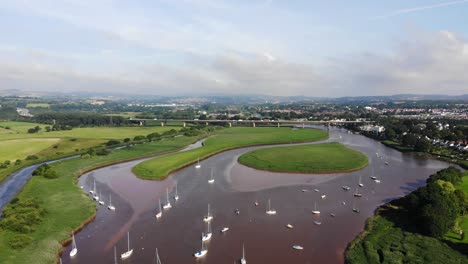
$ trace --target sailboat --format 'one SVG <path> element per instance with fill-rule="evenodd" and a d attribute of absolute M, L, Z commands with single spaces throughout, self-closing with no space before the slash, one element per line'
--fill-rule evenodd
<path fill-rule="evenodd" d="M 212 183 L 216 182 L 215 181 L 213 177 L 213 168 L 211 171 L 211 177 L 208 181 L 208 183 L 212 184 Z"/>
<path fill-rule="evenodd" d="M 379 183 L 380 183 L 380 180 L 375 176 L 374 175 L 374 167 L 372 167 L 372 174 L 371 178 L 374 182 Z"/>
<path fill-rule="evenodd" d="M 225 232 L 229 231 L 229 227 L 223 227 L 220 231 L 221 233 L 225 233 Z"/>
<path fill-rule="evenodd" d="M 342 189 L 346 191 L 349 191 L 350 189 L 350 187 L 346 185 L 341 187 L 343 188 Z"/>
<path fill-rule="evenodd" d="M 356 200 L 354 200 L 353 203 L 353 210 L 352 208 L 353 212 L 358 213 L 360 213 L 359 207 L 357 203 L 356 204 Z"/>
<path fill-rule="evenodd" d="M 175 201 L 179 200 L 179 198 L 177 188 L 177 183 L 175 186 L 175 193 L 174 197 Z"/>
<path fill-rule="evenodd" d="M 156 247 L 156 264 L 162 264 L 162 263 L 159 257 L 158 250 Z"/>
<path fill-rule="evenodd" d="M 93 190 L 88 191 L 90 192 L 88 193 L 93 194 L 96 192 L 96 188 L 95 179 L 94 180 L 94 185 Z"/>
<path fill-rule="evenodd" d="M 116 248 L 114 245 L 114 264 L 118 264 L 117 257 Z"/>
<path fill-rule="evenodd" d="M 127 258 L 131 256 L 133 252 L 133 249 L 130 249 L 129 233 L 130 232 L 127 232 L 128 244 L 128 250 L 125 252 L 121 254 L 121 258 L 123 259 Z"/>
<path fill-rule="evenodd" d="M 207 232 L 206 234 L 202 234 L 202 241 L 207 241 L 211 239 L 212 235 L 210 223 L 211 222 L 207 222 Z"/>
<path fill-rule="evenodd" d="M 111 193 L 109 196 L 109 204 L 107 208 L 110 210 L 114 211 L 116 209 L 112 204 Z"/>
<path fill-rule="evenodd" d="M 202 245 L 201 249 L 194 254 L 195 257 L 198 258 L 202 257 L 206 255 L 208 251 L 209 250 L 205 249 L 203 240 L 202 243 L 201 241 Z"/>
<path fill-rule="evenodd" d="M 99 202 L 97 202 L 101 205 L 104 205 L 105 204 L 103 200 L 99 200 Z M 99 191 L 99 195 L 102 199 L 101 191 Z"/>
<path fill-rule="evenodd" d="M 213 217 L 210 213 L 210 204 L 208 204 L 208 213 L 203 219 L 204 222 L 208 222 L 212 220 L 213 218 Z"/>
<path fill-rule="evenodd" d="M 99 201 L 99 197 L 97 192 L 95 188 L 94 193 L 94 197 L 92 198 L 96 201 Z"/>
<path fill-rule="evenodd" d="M 172 208 L 169 198 L 168 191 L 168 189 L 166 189 L 166 200 L 167 200 L 163 207 L 164 209 L 168 209 Z"/>
<path fill-rule="evenodd" d="M 356 190 L 354 194 L 355 197 L 362 197 L 362 194 L 358 192 L 358 187 L 356 187 Z"/>
<path fill-rule="evenodd" d="M 317 208 L 317 204 L 318 203 L 314 202 L 314 211 L 313 209 L 312 214 L 319 215 L 320 213 L 319 209 L 318 211 Z"/>
<path fill-rule="evenodd" d="M 276 210 L 272 210 L 271 207 L 270 198 L 268 201 L 268 210 L 265 212 L 269 215 L 274 215 L 276 214 Z"/>
<path fill-rule="evenodd" d="M 74 234 L 72 234 L 72 249 L 69 254 L 71 256 L 69 257 L 74 257 L 77 253 L 76 240 L 75 242 Z"/>
<path fill-rule="evenodd" d="M 358 185 L 359 187 L 363 187 L 365 185 L 362 183 L 361 176 L 360 174 L 359 176 L 359 180 Z"/>
<path fill-rule="evenodd" d="M 304 248 L 302 246 L 298 245 L 293 245 L 292 248 L 298 250 L 303 250 Z"/>
<path fill-rule="evenodd" d="M 290 229 L 294 228 L 293 227 L 293 225 L 289 224 L 287 224 L 286 227 Z"/>
<path fill-rule="evenodd" d="M 240 263 L 242 264 L 246 264 L 247 262 L 246 261 L 245 254 L 244 243 L 243 246 L 243 254 L 241 260 L 240 258 Z"/>
<path fill-rule="evenodd" d="M 158 202 L 159 206 L 159 211 L 156 215 L 156 218 L 161 218 L 162 216 L 161 202 L 159 198 Z"/>
<path fill-rule="evenodd" d="M 201 169 L 201 166 L 199 158 L 197 160 L 197 165 L 195 165 L 195 168 L 199 169 L 200 167 Z"/>

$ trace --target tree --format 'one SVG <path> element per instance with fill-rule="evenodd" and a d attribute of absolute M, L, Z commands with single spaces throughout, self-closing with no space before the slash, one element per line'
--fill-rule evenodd
<path fill-rule="evenodd" d="M 414 147 L 414 150 L 420 152 L 429 152 L 431 150 L 432 146 L 432 145 L 429 140 L 428 140 L 425 138 L 422 138 L 418 139 Z"/>
<path fill-rule="evenodd" d="M 414 147 L 418 139 L 417 138 L 414 134 L 412 134 L 408 133 L 402 137 L 402 144 L 405 146 L 410 147 Z"/>
<path fill-rule="evenodd" d="M 385 130 L 385 135 L 387 139 L 392 140 L 396 138 L 396 133 L 394 129 L 390 128 L 389 128 Z"/>

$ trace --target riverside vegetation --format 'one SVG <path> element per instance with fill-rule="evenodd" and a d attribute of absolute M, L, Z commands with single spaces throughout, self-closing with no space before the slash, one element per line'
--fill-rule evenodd
<path fill-rule="evenodd" d="M 393 201 L 378 208 L 375 215 L 368 220 L 365 231 L 356 238 L 349 246 L 346 252 L 346 263 L 468 263 L 468 240 L 464 234 L 468 231 L 467 219 L 465 213 L 468 208 L 468 173 L 464 173 L 453 167 L 449 167 L 438 172 L 428 178 L 426 186 L 421 187 L 404 197 Z"/>

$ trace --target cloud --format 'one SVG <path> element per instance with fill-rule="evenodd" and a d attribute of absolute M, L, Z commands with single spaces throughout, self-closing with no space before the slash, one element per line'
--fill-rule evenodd
<path fill-rule="evenodd" d="M 467 42 L 462 37 L 447 31 L 442 31 L 437 33 L 412 32 L 405 41 L 401 41 L 394 52 L 390 55 L 364 54 L 345 61 L 336 62 L 333 70 L 342 78 L 336 78 L 333 82 L 334 87 L 344 93 L 349 94 L 353 92 L 357 94 L 387 94 L 410 93 L 455 94 L 468 93 L 468 54 L 466 50 Z"/>
<path fill-rule="evenodd" d="M 384 19 L 402 15 L 405 14 L 417 12 L 427 10 L 441 8 L 449 6 L 462 4 L 467 3 L 468 3 L 468 0 L 458 0 L 456 1 L 444 2 L 436 4 L 430 5 L 421 6 L 403 9 L 397 10 L 393 12 L 384 15 L 373 17 L 372 16 L 371 20 Z"/>

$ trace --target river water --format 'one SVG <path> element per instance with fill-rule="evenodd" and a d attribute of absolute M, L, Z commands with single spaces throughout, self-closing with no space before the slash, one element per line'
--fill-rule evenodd
<path fill-rule="evenodd" d="M 425 183 L 427 176 L 450 164 L 435 160 L 417 158 L 386 147 L 378 142 L 360 135 L 348 134 L 345 130 L 331 129 L 329 141 L 337 141 L 366 154 L 370 161 L 369 167 L 352 173 L 328 174 L 291 174 L 260 171 L 237 164 L 239 155 L 258 148 L 251 147 L 227 151 L 202 161 L 200 170 L 190 166 L 175 173 L 163 181 L 149 181 L 136 178 L 130 169 L 142 160 L 129 162 L 98 169 L 83 175 L 78 183 L 87 191 L 92 189 L 94 180 L 98 190 L 104 198 L 106 206 L 98 206 L 96 219 L 75 235 L 78 253 L 73 259 L 69 257 L 70 245 L 65 248 L 62 258 L 63 263 L 114 263 L 114 245 L 117 249 L 118 263 L 155 263 L 155 250 L 157 246 L 162 263 L 239 263 L 244 243 L 247 263 L 343 263 L 343 254 L 347 244 L 363 230 L 366 220 L 379 205 L 408 193 Z M 201 233 L 205 231 L 206 225 L 202 220 L 207 213 L 207 205 L 211 205 L 213 238 L 205 245 L 208 250 L 207 256 L 196 260 L 193 255 L 201 246 Z M 163 211 L 163 217 L 156 220 L 155 215 L 158 211 L 158 198 L 163 204 L 166 200 L 166 188 L 169 192 L 172 209 Z M 127 250 L 126 231 L 130 231 L 130 244 L 134 251 L 131 257 L 125 260 L 120 260 L 120 254 Z M 353 194 L 358 184 L 360 175 L 365 187 L 359 188 L 362 198 L 354 198 Z M 265 214 L 269 198 L 272 206 L 277 212 L 276 216 Z M 110 193 L 117 211 L 108 211 L 106 207 Z M 180 199 L 176 202 L 173 198 L 176 183 Z M 321 212 L 320 217 L 312 214 L 315 204 Z M 291 248 L 296 244 L 303 246 L 305 250 L 299 251 Z M 209 184 L 211 169 L 214 173 L 215 183 Z M 370 178 L 371 174 L 377 176 L 381 183 L 376 183 Z M 225 226 L 231 229 L 225 233 L 220 233 L 220 229 Z M 347 192 L 341 188 L 346 184 L 352 189 Z M 293 229 L 285 228 L 286 224 L 294 225 Z M 353 212 L 353 207 L 359 209 L 360 213 Z"/>

